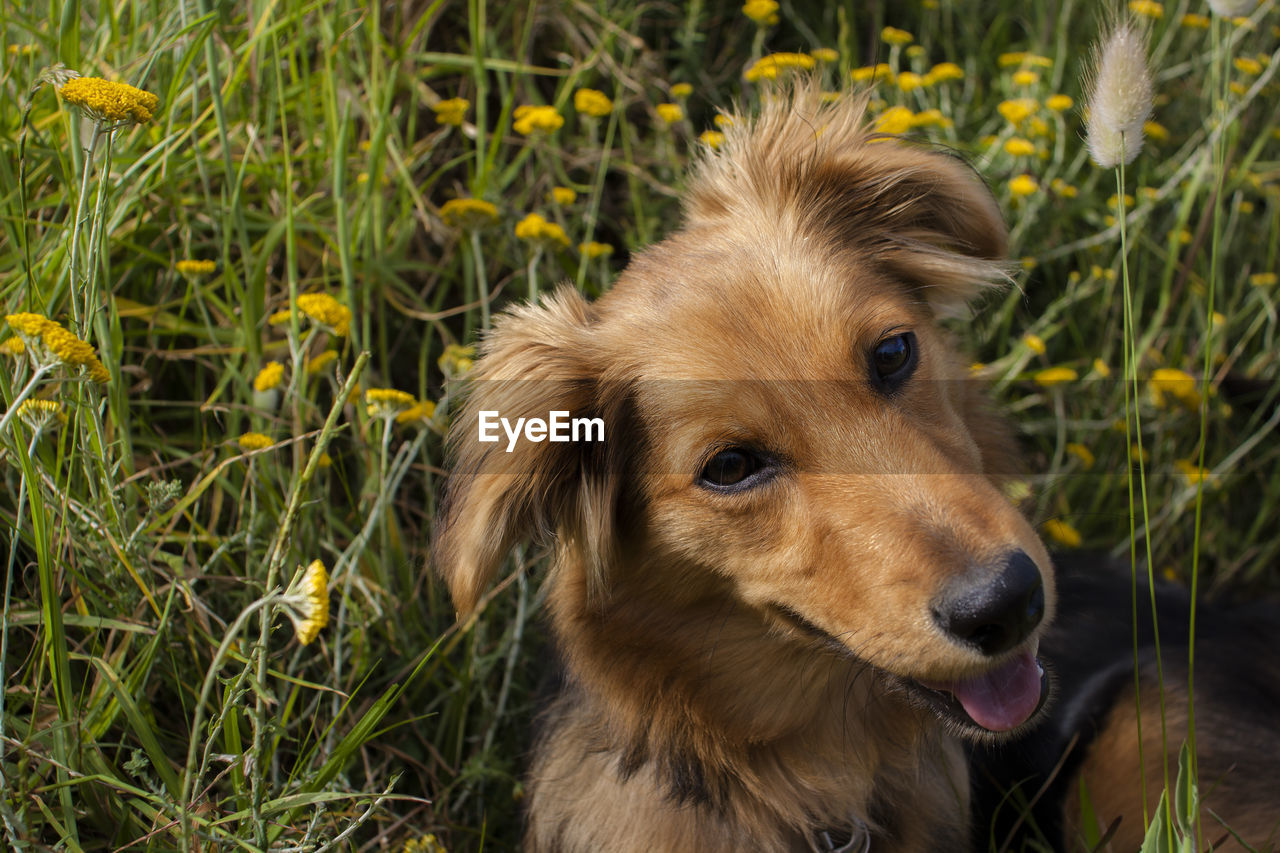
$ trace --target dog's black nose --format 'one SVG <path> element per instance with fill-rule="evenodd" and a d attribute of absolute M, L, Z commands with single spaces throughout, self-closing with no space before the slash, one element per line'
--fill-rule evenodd
<path fill-rule="evenodd" d="M 994 578 L 954 584 L 933 603 L 933 617 L 939 626 L 957 640 L 975 647 L 986 655 L 993 656 L 1010 649 L 1022 642 L 1043 619 L 1045 607 L 1045 594 L 1041 575 L 1035 563 L 1023 551 L 1016 551 L 1006 557 Z"/>

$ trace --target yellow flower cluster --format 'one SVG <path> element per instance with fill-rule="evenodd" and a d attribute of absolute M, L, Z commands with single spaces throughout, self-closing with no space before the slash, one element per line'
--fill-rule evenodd
<path fill-rule="evenodd" d="M 439 124 L 454 126 L 460 126 L 463 122 L 466 113 L 470 106 L 470 102 L 466 99 L 456 97 L 439 101 L 431 107 Z"/>
<path fill-rule="evenodd" d="M 1159 408 L 1168 405 L 1169 397 L 1189 409 L 1195 409 L 1199 407 L 1202 398 L 1196 386 L 1196 380 L 1190 373 L 1174 368 L 1158 368 L 1152 372 L 1149 385 L 1153 401 Z"/>
<path fill-rule="evenodd" d="M 796 69 L 807 70 L 814 68 L 816 63 L 815 59 L 807 54 L 781 52 L 764 56 L 754 62 L 744 73 L 744 78 L 751 82 L 777 79 L 781 71 Z"/>
<path fill-rule="evenodd" d="M 273 361 L 267 364 L 258 372 L 253 381 L 253 387 L 255 391 L 260 392 L 270 391 L 279 387 L 283 379 L 285 369 L 281 363 Z"/>
<path fill-rule="evenodd" d="M 1008 186 L 1013 197 L 1018 198 L 1025 197 L 1034 194 L 1039 188 L 1037 181 L 1030 175 L 1026 174 L 1022 174 L 1010 180 Z"/>
<path fill-rule="evenodd" d="M 70 80 L 59 88 L 59 94 L 65 101 L 82 109 L 97 121 L 114 123 L 121 122 L 141 123 L 151 120 L 160 100 L 156 95 L 124 83 L 114 82 L 95 77 L 78 77 Z"/>
<path fill-rule="evenodd" d="M 338 358 L 336 350 L 329 350 L 324 350 L 313 358 L 306 362 L 305 370 L 308 375 L 315 375 L 323 371 Z"/>
<path fill-rule="evenodd" d="M 1093 453 L 1084 445 L 1080 443 L 1068 443 L 1065 448 L 1068 454 L 1075 456 L 1080 460 L 1081 466 L 1084 470 L 1091 470 L 1095 463 L 1095 458 Z"/>
<path fill-rule="evenodd" d="M 496 222 L 498 218 L 498 210 L 495 205 L 485 200 L 472 198 L 460 198 L 447 201 L 440 207 L 440 216 L 446 225 L 469 230 L 483 228 Z"/>
<path fill-rule="evenodd" d="M 914 39 L 913 35 L 907 31 L 889 26 L 882 28 L 881 39 L 890 45 L 901 46 L 910 44 Z"/>
<path fill-rule="evenodd" d="M 29 399 L 22 402 L 17 409 L 17 415 L 34 430 L 43 429 L 53 419 L 64 425 L 67 421 L 67 416 L 63 410 L 62 404 L 54 400 L 40 399 Z"/>
<path fill-rule="evenodd" d="M 571 188 L 562 186 L 554 186 L 549 193 L 549 198 L 553 203 L 561 206 L 565 206 L 573 204 L 577 197 L 576 191 Z"/>
<path fill-rule="evenodd" d="M 1026 52 L 1010 52 L 999 55 L 997 62 L 1001 68 L 1005 68 L 1017 66 L 1051 68 L 1053 63 L 1051 58 Z"/>
<path fill-rule="evenodd" d="M 1161 20 L 1164 16 L 1164 9 L 1163 4 L 1154 0 L 1132 0 L 1129 4 L 1129 8 L 1132 13 L 1141 17 L 1146 17 L 1155 20 Z"/>
<path fill-rule="evenodd" d="M 1037 372 L 1034 377 L 1035 382 L 1043 387 L 1050 387 L 1061 384 L 1075 381 L 1078 377 L 1077 371 L 1068 367 L 1052 367 Z"/>
<path fill-rule="evenodd" d="M 567 247 L 570 243 L 569 239 L 563 228 L 558 224 L 547 221 L 544 217 L 536 213 L 530 213 L 515 226 L 514 232 L 516 237 L 527 242 L 556 245 Z"/>
<path fill-rule="evenodd" d="M 13 356 L 17 356 L 22 354 L 26 351 L 26 347 L 21 337 L 15 336 L 11 336 L 0 343 L 0 354 Z"/>
<path fill-rule="evenodd" d="M 655 106 L 655 110 L 660 120 L 666 125 L 672 125 L 684 118 L 684 112 L 680 105 L 673 103 L 661 103 Z"/>
<path fill-rule="evenodd" d="M 1082 544 L 1082 536 L 1074 527 L 1065 521 L 1058 519 L 1050 519 L 1044 523 L 1044 531 L 1048 538 L 1065 547 L 1076 548 Z"/>
<path fill-rule="evenodd" d="M 417 402 L 414 396 L 398 389 L 390 388 L 369 388 L 364 394 L 367 414 L 371 417 L 380 417 L 393 418 L 402 412 L 411 407 Z"/>
<path fill-rule="evenodd" d="M 197 259 L 186 259 L 175 262 L 175 270 L 180 274 L 193 276 L 211 274 L 216 271 L 216 262 L 211 260 Z"/>
<path fill-rule="evenodd" d="M 1054 112 L 1064 112 L 1072 108 L 1074 104 L 1074 100 L 1069 96 L 1065 94 L 1055 94 L 1046 99 L 1045 106 L 1050 110 Z"/>
<path fill-rule="evenodd" d="M 515 108 L 513 128 L 522 135 L 528 136 L 536 132 L 552 133 L 564 125 L 564 119 L 553 106 L 541 106 L 523 105 Z"/>
<path fill-rule="evenodd" d="M 708 130 L 699 135 L 699 140 L 713 149 L 717 149 L 725 142 L 725 136 L 722 132 L 715 130 Z"/>
<path fill-rule="evenodd" d="M 672 97 L 679 99 L 683 99 L 688 97 L 692 94 L 693 90 L 692 84 L 685 82 L 672 84 L 670 90 Z"/>
<path fill-rule="evenodd" d="M 352 315 L 350 310 L 331 295 L 323 293 L 299 295 L 296 306 L 299 311 L 317 324 L 327 327 L 337 336 L 344 337 L 349 334 Z M 279 325 L 290 322 L 290 309 L 285 309 L 271 315 L 267 321 L 272 325 Z"/>
<path fill-rule="evenodd" d="M 292 591 L 286 594 L 285 601 L 289 606 L 287 611 L 293 623 L 298 640 L 301 644 L 306 645 L 314 641 L 320 630 L 328 624 L 330 612 L 328 589 L 329 576 L 323 561 L 315 560 L 305 570 L 300 580 L 292 587 Z"/>
<path fill-rule="evenodd" d="M 613 111 L 613 101 L 601 91 L 589 88 L 579 88 L 574 95 L 574 107 L 577 112 L 596 118 L 608 116 Z"/>
<path fill-rule="evenodd" d="M 400 425 L 429 423 L 434 416 L 436 409 L 436 404 L 429 400 L 422 400 L 395 415 L 394 421 Z"/>
<path fill-rule="evenodd" d="M 839 52 L 832 48 L 820 47 L 812 50 L 808 53 L 817 61 L 827 63 L 833 63 L 839 60 Z"/>
<path fill-rule="evenodd" d="M 466 374 L 472 367 L 475 354 L 475 346 L 466 346 L 455 344 L 448 344 L 438 360 L 438 365 L 447 378 L 455 378 Z"/>
<path fill-rule="evenodd" d="M 265 434 L 258 432 L 245 432 L 237 439 L 237 443 L 240 448 L 246 451 L 252 451 L 261 450 L 272 446 L 274 442 L 270 437 Z"/>
<path fill-rule="evenodd" d="M 592 259 L 611 256 L 614 251 L 614 247 L 609 244 L 601 242 L 592 241 L 578 244 L 579 252 L 588 259 Z"/>
<path fill-rule="evenodd" d="M 38 314 L 23 312 L 5 316 L 5 320 L 8 325 L 31 342 L 38 341 L 61 362 L 68 367 L 84 367 L 93 381 L 102 384 L 110 382 L 110 374 L 98 358 L 92 345 L 80 339 L 57 322 Z"/>
<path fill-rule="evenodd" d="M 761 26 L 778 24 L 779 19 L 777 13 L 780 5 L 774 0 L 749 0 L 742 7 L 742 13 Z"/>

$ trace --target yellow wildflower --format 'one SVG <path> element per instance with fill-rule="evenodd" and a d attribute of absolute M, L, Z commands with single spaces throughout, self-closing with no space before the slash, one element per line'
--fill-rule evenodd
<path fill-rule="evenodd" d="M 15 336 L 11 336 L 0 343 L 0 354 L 15 356 L 23 354 L 27 348 L 21 337 Z"/>
<path fill-rule="evenodd" d="M 315 559 L 290 587 L 283 598 L 286 612 L 293 623 L 298 640 L 303 645 L 310 644 L 328 623 L 330 610 L 328 589 L 329 575 L 323 562 Z"/>
<path fill-rule="evenodd" d="M 1234 67 L 1242 73 L 1247 75 L 1254 76 L 1261 74 L 1263 67 L 1262 63 L 1251 57 L 1242 56 L 1234 58 L 1233 63 Z"/>
<path fill-rule="evenodd" d="M 1055 94 L 1046 99 L 1045 106 L 1050 110 L 1054 112 L 1063 112 L 1072 108 L 1074 101 L 1069 95 L 1063 94 Z"/>
<path fill-rule="evenodd" d="M 951 80 L 959 80 L 964 78 L 964 70 L 957 64 L 950 62 L 943 62 L 933 66 L 927 74 L 926 79 L 929 84 Z"/>
<path fill-rule="evenodd" d="M 1075 442 L 1066 444 L 1066 449 L 1067 453 L 1076 457 L 1080 460 L 1082 468 L 1089 471 L 1095 464 L 1095 458 L 1093 453 L 1083 444 Z"/>
<path fill-rule="evenodd" d="M 1164 126 L 1157 122 L 1149 120 L 1144 123 L 1143 127 L 1145 135 L 1154 142 L 1160 142 L 1167 141 L 1169 137 L 1169 131 Z"/>
<path fill-rule="evenodd" d="M 60 402 L 44 399 L 29 399 L 22 402 L 17 409 L 17 416 L 23 420 L 33 430 L 40 430 L 48 426 L 50 422 L 55 420 L 64 425 L 67 421 L 67 417 Z"/>
<path fill-rule="evenodd" d="M 1050 189 L 1056 194 L 1064 198 L 1077 198 L 1079 189 L 1060 178 L 1054 178 L 1051 182 Z"/>
<path fill-rule="evenodd" d="M 1250 275 L 1249 279 L 1249 283 L 1254 286 L 1265 287 L 1275 286 L 1280 278 L 1275 272 L 1263 272 Z"/>
<path fill-rule="evenodd" d="M 1164 14 L 1164 9 L 1163 4 L 1154 0 L 1131 0 L 1129 7 L 1130 11 L 1139 16 L 1159 20 L 1163 18 Z"/>
<path fill-rule="evenodd" d="M 515 108 L 513 129 L 522 135 L 528 136 L 536 132 L 552 133 L 564 125 L 564 119 L 556 110 L 554 106 L 541 106 L 523 105 Z"/>
<path fill-rule="evenodd" d="M 333 464 L 333 460 L 331 456 L 328 452 L 322 452 L 317 461 L 317 466 L 320 468 L 330 468 Z"/>
<path fill-rule="evenodd" d="M 272 446 L 274 442 L 269 436 L 259 432 L 246 432 L 237 439 L 237 443 L 242 450 L 249 451 L 261 450 Z"/>
<path fill-rule="evenodd" d="M 1115 209 L 1122 198 L 1117 194 L 1112 194 L 1108 199 L 1106 205 L 1110 209 Z M 1124 205 L 1128 208 L 1132 207 L 1135 203 L 1135 199 L 1133 195 L 1126 193 L 1123 197 Z"/>
<path fill-rule="evenodd" d="M 781 52 L 767 55 L 762 57 L 752 64 L 744 73 L 744 78 L 750 82 L 754 82 L 764 79 L 772 80 L 777 78 L 780 72 L 789 69 L 812 69 L 816 63 L 813 57 L 807 54 Z"/>
<path fill-rule="evenodd" d="M 1092 364 L 1093 372 L 1101 378 L 1108 378 L 1111 374 L 1111 370 L 1107 364 L 1100 359 L 1095 359 Z"/>
<path fill-rule="evenodd" d="M 325 350 L 306 362 L 305 370 L 308 375 L 315 375 L 321 372 L 337 359 L 338 355 L 336 350 Z"/>
<path fill-rule="evenodd" d="M 1020 124 L 1034 114 L 1039 105 L 1036 100 L 1027 98 L 1002 101 L 997 108 L 1001 116 L 1014 125 Z"/>
<path fill-rule="evenodd" d="M 175 270 L 180 274 L 193 276 L 211 274 L 216 271 L 216 262 L 205 259 L 185 259 L 175 262 Z"/>
<path fill-rule="evenodd" d="M 898 75 L 896 82 L 900 90 L 904 92 L 909 92 L 923 87 L 925 84 L 924 78 L 920 75 L 913 72 L 905 71 Z"/>
<path fill-rule="evenodd" d="M 713 119 L 713 123 L 720 129 L 730 126 L 734 123 L 732 116 L 722 113 L 718 113 Z"/>
<path fill-rule="evenodd" d="M 571 188 L 562 186 L 555 186 L 550 190 L 549 195 L 551 201 L 555 204 L 563 206 L 570 205 L 577 199 L 577 192 Z"/>
<path fill-rule="evenodd" d="M 541 243 L 558 245 L 565 248 L 569 245 L 569 239 L 562 226 L 548 221 L 538 213 L 530 213 L 516 225 L 514 231 L 517 238 L 534 243 Z"/>
<path fill-rule="evenodd" d="M 1003 68 L 1018 66 L 1050 68 L 1054 64 L 1051 58 L 1026 52 L 1010 52 L 1002 54 L 998 57 L 998 65 Z"/>
<path fill-rule="evenodd" d="M 329 328 L 338 336 L 345 337 L 349 332 L 352 315 L 350 309 L 328 294 L 322 293 L 300 295 L 297 300 L 298 309 L 314 321 Z"/>
<path fill-rule="evenodd" d="M 660 103 L 654 108 L 657 114 L 664 124 L 670 125 L 680 121 L 684 116 L 683 110 L 678 104 L 672 103 Z"/>
<path fill-rule="evenodd" d="M 1188 485 L 1197 485 L 1203 483 L 1207 485 L 1212 482 L 1213 476 L 1209 470 L 1200 466 L 1196 461 L 1188 459 L 1175 460 L 1174 464 Z"/>
<path fill-rule="evenodd" d="M 685 82 L 672 84 L 670 90 L 672 97 L 679 99 L 687 98 L 692 94 L 693 90 L 692 84 Z"/>
<path fill-rule="evenodd" d="M 431 400 L 423 400 L 402 411 L 395 416 L 395 422 L 400 425 L 419 424 L 432 421 L 437 405 Z"/>
<path fill-rule="evenodd" d="M 15 331 L 27 337 L 36 338 L 42 335 L 46 328 L 54 324 L 54 322 L 39 314 L 24 312 L 5 315 L 5 322 Z"/>
<path fill-rule="evenodd" d="M 819 62 L 832 63 L 838 61 L 839 57 L 838 51 L 834 49 L 825 47 L 821 47 L 810 50 L 810 55 Z"/>
<path fill-rule="evenodd" d="M 714 149 L 718 149 L 724 142 L 725 136 L 722 132 L 714 130 L 708 130 L 699 135 L 699 140 Z"/>
<path fill-rule="evenodd" d="M 258 372 L 253 381 L 254 390 L 260 392 L 272 390 L 280 386 L 285 372 L 282 363 L 271 361 Z"/>
<path fill-rule="evenodd" d="M 945 127 L 951 127 L 952 123 L 951 119 L 944 117 L 940 109 L 932 108 L 927 109 L 915 114 L 911 119 L 911 123 L 912 127 L 928 127 L 932 126 Z"/>
<path fill-rule="evenodd" d="M 1150 452 L 1144 447 L 1139 446 L 1137 442 L 1130 444 L 1129 452 L 1133 460 L 1139 461 L 1145 463 L 1150 461 Z"/>
<path fill-rule="evenodd" d="M 124 122 L 141 123 L 151 120 L 160 102 L 156 95 L 124 83 L 114 82 L 95 77 L 78 77 L 68 81 L 57 90 L 63 100 L 80 108 L 97 121 L 116 123 Z"/>
<path fill-rule="evenodd" d="M 1073 548 L 1079 547 L 1082 542 L 1081 534 L 1071 525 L 1065 521 L 1058 519 L 1050 519 L 1044 523 L 1044 531 L 1047 537 L 1064 547 Z"/>
<path fill-rule="evenodd" d="M 881 39 L 889 44 L 900 46 L 910 44 L 914 39 L 913 35 L 907 31 L 889 26 L 882 28 Z"/>
<path fill-rule="evenodd" d="M 760 26 L 775 24 L 779 21 L 777 14 L 780 5 L 774 0 L 749 0 L 742 7 L 741 12 Z"/>
<path fill-rule="evenodd" d="M 610 115 L 613 109 L 613 101 L 601 91 L 589 88 L 579 88 L 574 95 L 574 107 L 577 112 L 596 118 Z"/>
<path fill-rule="evenodd" d="M 873 66 L 867 66 L 854 69 L 850 72 L 851 79 L 855 82 L 866 82 L 871 81 L 892 83 L 895 75 L 891 67 L 886 63 L 880 63 Z"/>
<path fill-rule="evenodd" d="M 1008 185 L 1012 196 L 1016 198 L 1023 197 L 1033 194 L 1039 189 L 1039 185 L 1033 177 L 1027 174 L 1022 174 L 1010 180 Z"/>
<path fill-rule="evenodd" d="M 438 840 L 434 834 L 429 834 L 417 839 L 410 839 L 406 840 L 400 853 L 447 853 L 446 849 Z"/>
<path fill-rule="evenodd" d="M 1011 81 L 1018 86 L 1032 86 L 1038 83 L 1040 79 L 1040 75 L 1034 71 L 1026 69 L 1022 69 L 1014 73 Z"/>
<path fill-rule="evenodd" d="M 438 360 L 438 365 L 446 377 L 454 378 L 463 375 L 469 371 L 473 365 L 473 361 L 475 354 L 475 347 L 471 345 L 465 346 L 454 344 L 448 344 Z"/>
<path fill-rule="evenodd" d="M 454 126 L 460 126 L 463 122 L 466 113 L 471 105 L 467 99 L 456 97 L 439 101 L 431 107 L 439 124 Z"/>
<path fill-rule="evenodd" d="M 877 132 L 888 134 L 904 134 L 913 127 L 914 113 L 908 108 L 901 106 L 894 106 L 879 115 L 874 122 L 874 127 Z"/>
<path fill-rule="evenodd" d="M 459 198 L 447 201 L 440 207 L 440 216 L 444 223 L 449 226 L 464 229 L 479 229 L 495 223 L 498 219 L 498 210 L 495 205 L 485 200 L 472 198 Z"/>
<path fill-rule="evenodd" d="M 57 323 L 52 321 L 47 321 L 48 325 L 41 333 L 41 342 L 67 367 L 84 367 L 93 381 L 104 384 L 110 381 L 110 374 L 98 358 L 92 345 L 80 339 Z"/>
<path fill-rule="evenodd" d="M 614 252 L 614 247 L 607 243 L 592 241 L 590 242 L 580 243 L 578 247 L 581 254 L 589 259 L 611 256 Z"/>
<path fill-rule="evenodd" d="M 1151 394 L 1156 405 L 1162 407 L 1167 404 L 1167 397 L 1171 397 L 1190 409 L 1198 408 L 1202 399 L 1196 387 L 1196 380 L 1190 373 L 1174 368 L 1158 368 L 1152 372 L 1150 379 Z"/>
<path fill-rule="evenodd" d="M 1199 14 L 1189 13 L 1183 15 L 1180 21 L 1181 25 L 1186 28 L 1203 30 L 1209 28 L 1211 24 L 1210 19 L 1206 16 Z"/>
<path fill-rule="evenodd" d="M 1040 336 L 1030 333 L 1026 333 L 1022 338 L 1022 343 L 1035 354 L 1042 355 L 1046 352 L 1046 345 L 1044 340 Z"/>
<path fill-rule="evenodd" d="M 417 402 L 412 394 L 392 388 L 370 388 L 363 393 L 369 417 L 381 417 L 392 418 L 411 407 Z"/>
<path fill-rule="evenodd" d="M 1037 372 L 1034 376 L 1034 381 L 1044 387 L 1051 387 L 1056 385 L 1075 381 L 1078 377 L 1077 371 L 1068 367 L 1052 367 Z"/>
<path fill-rule="evenodd" d="M 1036 154 L 1036 145 L 1029 140 L 1019 137 L 1013 137 L 1006 141 L 1003 147 L 1008 154 L 1015 156 L 1030 156 Z"/>

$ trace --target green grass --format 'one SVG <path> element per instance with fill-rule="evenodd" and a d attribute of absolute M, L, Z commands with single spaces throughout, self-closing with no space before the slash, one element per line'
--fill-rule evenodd
<path fill-rule="evenodd" d="M 1082 141 L 1080 76 L 1102 12 L 1094 3 L 887 4 L 894 11 L 783 2 L 778 25 L 759 28 L 732 3 L 506 3 L 326 4 L 17 3 L 0 4 L 0 308 L 46 314 L 94 345 L 112 380 L 103 386 L 58 366 L 29 388 L 33 398 L 60 402 L 66 421 L 39 428 L 16 414 L 0 434 L 0 512 L 6 536 L 0 825 L 7 846 L 26 849 L 258 849 L 332 843 L 335 849 L 386 849 L 434 832 L 451 850 L 512 849 L 518 837 L 519 777 L 546 652 L 539 621 L 538 555 L 519 554 L 481 616 L 459 627 L 446 593 L 424 568 L 451 394 L 465 365 L 448 345 L 472 343 L 494 309 L 565 279 L 597 295 L 636 249 L 662 237 L 676 220 L 683 169 L 720 107 L 755 102 L 772 84 L 744 82 L 743 69 L 762 52 L 837 48 L 840 59 L 818 67 L 829 87 L 847 86 L 850 70 L 880 60 L 922 74 L 943 60 L 959 64 L 965 77 L 909 91 L 882 81 L 878 108 L 938 109 L 946 122 L 915 126 L 912 136 L 967 155 L 990 183 L 1012 226 L 1018 285 L 960 328 L 1026 439 L 1028 510 L 1050 535 L 1124 552 L 1128 528 L 1122 320 L 1114 174 L 1090 165 Z M 1128 251 L 1138 375 L 1173 367 L 1198 378 L 1164 393 L 1140 388 L 1153 571 L 1185 584 L 1200 587 L 1278 589 L 1276 414 L 1280 284 L 1280 136 L 1275 112 L 1280 15 L 1268 0 L 1247 26 L 1184 27 L 1190 2 L 1169 2 L 1151 31 L 1159 123 L 1165 130 L 1128 169 Z M 40 76 L 56 63 L 154 91 L 162 103 L 153 121 L 100 136 L 86 163 L 82 119 Z M 331 620 L 313 644 L 300 645 L 280 593 L 299 569 L 319 558 L 331 573 Z M 404 424 L 367 410 L 356 387 L 398 389 L 436 404 L 435 415 Z M 353 316 L 345 336 L 298 314 L 272 325 L 270 315 L 316 291 L 333 295 Z M 444 224 L 441 205 L 468 196 L 494 203 L 497 222 L 468 232 Z M 29 356 L 0 355 L 0 395 L 8 414 L 34 374 Z M 532 211 L 563 228 L 568 246 L 519 240 L 514 225 Z M 551 104 L 565 121 L 552 133 L 517 133 L 517 107 Z M 1034 82 L 1018 82 L 998 57 L 1019 50 L 1048 58 Z M 594 119 L 574 111 L 574 91 L 586 86 L 612 97 L 612 113 Z M 1199 400 L 1206 400 L 1204 512 L 1197 527 L 1193 473 L 1201 455 Z M 461 127 L 439 123 L 430 105 L 457 96 L 471 102 Z M 271 360 L 286 366 L 278 392 L 254 393 L 254 377 Z M 1038 103 L 1020 124 L 1001 115 L 1000 103 L 1027 96 Z M 920 51 L 879 40 L 888 23 L 911 32 Z M 1073 368 L 1077 379 L 1045 387 L 1034 376 L 1047 367 Z M 1214 62 L 1239 87 L 1213 103 Z M 269 435 L 269 449 L 244 451 L 236 439 L 247 431 Z M 214 260 L 213 274 L 179 274 L 180 259 Z M 576 247 L 593 240 L 614 246 L 612 256 L 587 259 Z M 668 126 L 655 107 L 678 103 L 684 115 Z M 1010 139 L 1029 139 L 1035 154 L 1008 154 Z M 548 200 L 554 185 L 576 190 L 572 203 Z M 1077 105 L 1057 112 L 1043 105 L 1058 92 Z M 1218 319 L 1209 343 L 1210 270 Z M 313 373 L 304 366 L 328 349 L 337 355 Z M 1012 180 L 1027 174 L 1036 188 L 1020 197 Z"/>

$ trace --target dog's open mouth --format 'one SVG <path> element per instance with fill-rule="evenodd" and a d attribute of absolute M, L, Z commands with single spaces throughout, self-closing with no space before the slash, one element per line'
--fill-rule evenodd
<path fill-rule="evenodd" d="M 982 733 L 1001 733 L 1013 730 L 1030 720 L 1043 705 L 1048 695 L 1048 677 L 1032 650 L 1027 649 L 989 672 L 971 678 L 942 681 L 908 681 L 910 691 L 941 717 L 967 730 L 980 729 Z"/>

